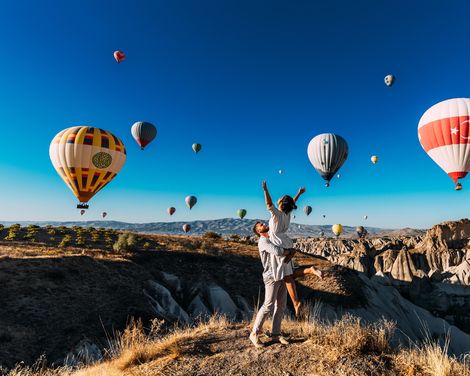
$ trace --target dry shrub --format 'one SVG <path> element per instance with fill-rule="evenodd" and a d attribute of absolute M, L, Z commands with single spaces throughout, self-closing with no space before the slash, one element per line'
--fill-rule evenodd
<path fill-rule="evenodd" d="M 455 357 L 447 355 L 449 343 L 449 338 L 447 338 L 443 347 L 433 341 L 428 337 L 423 345 L 408 349 L 403 349 L 397 354 L 395 359 L 396 369 L 402 374 L 408 376 L 452 376 L 456 375 L 463 376 L 470 376 L 470 368 L 464 364 L 458 361 Z"/>

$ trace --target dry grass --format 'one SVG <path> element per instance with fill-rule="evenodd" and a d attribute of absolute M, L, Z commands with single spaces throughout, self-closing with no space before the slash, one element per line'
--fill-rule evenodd
<path fill-rule="evenodd" d="M 470 368 L 452 357 L 446 355 L 447 347 L 442 348 L 429 340 L 420 347 L 392 349 L 389 343 L 394 331 L 393 323 L 384 321 L 375 325 L 361 325 L 358 318 L 348 316 L 332 324 L 318 322 L 315 306 L 302 321 L 286 320 L 284 328 L 290 335 L 293 343 L 288 347 L 271 345 L 260 351 L 251 346 L 247 338 L 250 329 L 247 324 L 234 324 L 221 317 L 214 317 L 209 321 L 190 328 L 176 328 L 166 334 L 162 333 L 162 323 L 157 321 L 146 332 L 139 323 L 133 324 L 120 334 L 109 351 L 108 360 L 76 370 L 62 368 L 54 370 L 43 367 L 40 363 L 33 367 L 18 367 L 10 372 L 7 376 L 41 376 L 72 375 L 76 376 L 155 375 L 258 374 L 289 375 L 370 375 L 437 376 L 470 375 Z"/>

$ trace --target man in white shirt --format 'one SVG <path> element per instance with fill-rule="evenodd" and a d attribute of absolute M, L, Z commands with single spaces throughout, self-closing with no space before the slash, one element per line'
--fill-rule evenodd
<path fill-rule="evenodd" d="M 270 242 L 268 233 L 269 228 L 265 223 L 257 222 L 253 228 L 256 235 L 260 237 L 258 243 L 258 247 L 263 268 L 263 279 L 265 286 L 265 300 L 256 317 L 253 329 L 250 335 L 250 339 L 257 348 L 263 347 L 263 343 L 259 339 L 259 333 L 261 333 L 264 322 L 273 311 L 271 335 L 274 342 L 279 342 L 282 344 L 288 344 L 288 340 L 281 336 L 281 324 L 287 301 L 287 292 L 286 285 L 283 279 L 283 266 L 284 256 L 290 260 L 296 252 L 292 249 L 286 249 L 275 246 Z"/>

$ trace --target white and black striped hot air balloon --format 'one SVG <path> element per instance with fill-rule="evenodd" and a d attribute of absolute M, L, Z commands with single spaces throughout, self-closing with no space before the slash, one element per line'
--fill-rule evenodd
<path fill-rule="evenodd" d="M 470 168 L 470 98 L 454 98 L 437 103 L 426 111 L 420 119 L 418 127 L 418 137 L 422 147 L 426 152 L 451 178 L 457 186 L 462 189 L 457 180 L 465 178 Z"/>
<path fill-rule="evenodd" d="M 348 156 L 348 144 L 341 136 L 330 133 L 326 133 L 315 136 L 309 143 L 307 151 L 309 159 L 314 167 L 323 179 L 327 181 L 326 186 L 328 187 L 330 181 L 345 162 Z"/>
<path fill-rule="evenodd" d="M 157 130 L 155 126 L 148 122 L 144 122 L 141 121 L 134 123 L 131 129 L 131 133 L 134 138 L 141 148 L 142 151 L 150 142 L 154 140 L 157 134 Z"/>

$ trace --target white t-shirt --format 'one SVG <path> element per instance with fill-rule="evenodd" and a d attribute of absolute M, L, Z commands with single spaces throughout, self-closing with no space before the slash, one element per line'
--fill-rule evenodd
<path fill-rule="evenodd" d="M 269 221 L 269 238 L 272 244 L 276 246 L 288 249 L 289 248 L 293 248 L 293 241 L 287 236 L 287 232 L 290 224 L 290 213 L 286 214 L 282 212 L 273 205 L 268 209 L 272 215 Z"/>
<path fill-rule="evenodd" d="M 290 213 L 286 214 L 277 209 L 274 205 L 267 209 L 271 212 L 271 217 L 269 221 L 269 239 L 272 244 L 278 247 L 286 249 L 293 248 L 293 241 L 287 236 L 287 232 L 290 224 Z M 287 275 L 292 275 L 294 269 L 293 265 L 292 260 L 287 263 L 283 262 L 285 257 L 282 257 L 282 261 L 280 264 L 282 271 L 279 272 L 283 277 Z"/>

